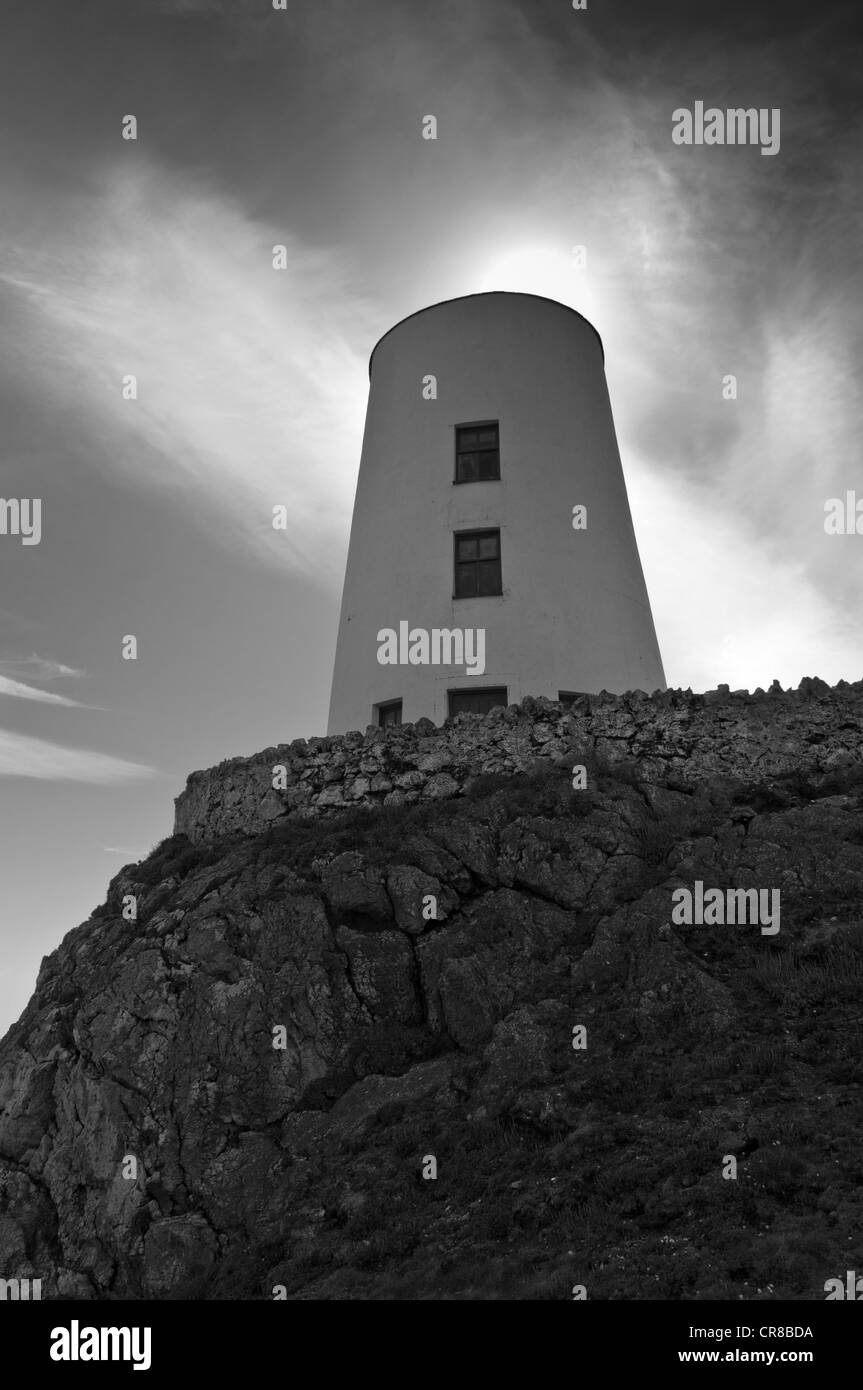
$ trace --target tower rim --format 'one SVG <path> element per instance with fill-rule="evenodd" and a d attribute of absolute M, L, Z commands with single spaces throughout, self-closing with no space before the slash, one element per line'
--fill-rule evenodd
<path fill-rule="evenodd" d="M 466 295 L 454 296 L 425 306 L 404 316 L 383 333 L 374 346 L 369 356 L 368 371 L 370 381 L 373 360 L 375 353 L 385 338 L 409 320 L 434 309 L 472 299 L 496 297 L 502 297 L 537 300 L 551 304 L 579 318 L 594 334 L 599 345 L 604 368 L 605 362 L 604 345 L 597 329 L 584 315 L 570 306 L 549 297 L 520 291 L 490 290 L 474 292 Z"/>

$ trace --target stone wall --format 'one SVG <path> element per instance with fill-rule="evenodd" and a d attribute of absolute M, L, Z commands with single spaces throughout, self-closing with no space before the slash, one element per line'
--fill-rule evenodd
<path fill-rule="evenodd" d="M 572 706 L 534 697 L 483 716 L 461 715 L 438 728 L 426 719 L 412 725 L 294 741 L 190 775 L 176 803 L 175 830 L 197 844 L 232 833 L 258 834 L 283 816 L 313 817 L 361 806 L 408 804 L 422 800 L 458 797 L 477 774 L 526 771 L 540 760 L 560 761 L 581 751 L 634 762 L 644 779 L 682 788 L 716 775 L 760 781 L 799 770 L 817 774 L 838 770 L 860 760 L 863 752 L 863 681 L 831 687 L 817 678 L 805 678 L 796 690 L 783 691 L 776 681 L 768 691 L 730 691 L 726 685 L 702 694 L 677 690 L 645 694 L 581 696 Z M 285 789 L 273 790 L 274 767 L 285 768 Z"/>

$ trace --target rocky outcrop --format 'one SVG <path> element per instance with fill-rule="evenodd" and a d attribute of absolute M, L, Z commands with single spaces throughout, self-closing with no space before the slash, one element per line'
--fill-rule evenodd
<path fill-rule="evenodd" d="M 822 1298 L 824 1280 L 861 1265 L 860 1000 L 863 981 L 863 779 L 858 758 L 861 689 L 811 687 L 791 695 L 643 698 L 592 706 L 586 789 L 573 789 L 570 757 L 583 715 L 537 706 L 428 734 L 419 729 L 304 748 L 293 771 L 306 788 L 340 767 L 368 780 L 395 781 L 413 757 L 414 800 L 309 819 L 287 815 L 246 824 L 239 806 L 270 754 L 191 779 L 183 812 L 196 837 L 177 834 L 112 880 L 106 901 L 44 961 L 30 1005 L 0 1045 L 0 1278 L 41 1278 L 44 1298 L 568 1298 L 577 1283 L 593 1298 Z M 768 938 L 754 926 L 685 926 L 672 921 L 672 892 L 693 882 L 781 890 L 781 932 Z M 445 770 L 459 784 L 459 796 L 424 794 Z M 524 758 L 531 772 L 487 771 L 494 759 Z M 740 1166 L 735 1182 L 721 1176 L 729 1154 Z M 638 761 L 611 756 L 619 739 Z M 466 781 L 470 732 L 478 743 Z"/>
<path fill-rule="evenodd" d="M 536 763 L 593 753 L 612 760 L 629 760 L 647 782 L 692 786 L 711 776 L 771 778 L 783 776 L 794 770 L 827 772 L 859 762 L 863 748 L 863 682 L 832 687 L 807 677 L 796 691 L 783 691 L 777 682 L 766 692 L 729 691 L 726 686 L 700 695 L 689 691 L 582 696 L 571 706 L 532 697 L 484 716 L 461 715 L 437 729 L 429 720 L 384 730 L 370 726 L 366 732 L 292 742 L 191 774 L 176 804 L 175 830 L 196 843 L 234 832 L 256 834 L 286 816 L 309 818 L 343 812 L 355 806 L 398 805 L 462 796 L 478 774 L 529 771 Z"/>

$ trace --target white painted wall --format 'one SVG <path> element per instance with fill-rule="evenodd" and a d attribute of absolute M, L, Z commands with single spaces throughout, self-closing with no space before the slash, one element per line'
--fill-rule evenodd
<path fill-rule="evenodd" d="M 554 300 L 495 291 L 445 302 L 410 316 L 383 337 L 372 354 L 369 398 L 339 626 L 328 730 L 335 734 L 375 723 L 374 705 L 401 697 L 405 723 L 426 715 L 438 725 L 447 717 L 447 689 L 506 685 L 511 703 L 531 694 L 556 698 L 560 689 L 590 692 L 665 689 L 665 680 L 633 530 L 613 424 L 599 338 L 584 318 Z M 486 628 L 486 671 L 468 678 L 463 668 L 379 665 L 377 633 L 406 619 L 413 628 Z M 501 529 L 503 596 L 454 600 L 453 531 L 487 527 Z M 488 419 L 500 421 L 501 481 L 455 484 L 455 426 Z M 579 502 L 588 506 L 588 530 L 572 530 L 572 507 Z M 422 381 L 429 373 L 437 377 L 437 400 L 423 400 Z"/>

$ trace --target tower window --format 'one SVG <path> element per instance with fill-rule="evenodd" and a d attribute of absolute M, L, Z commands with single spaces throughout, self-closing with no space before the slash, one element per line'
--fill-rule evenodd
<path fill-rule="evenodd" d="M 502 594 L 502 584 L 499 530 L 455 533 L 455 569 L 454 598 L 496 595 Z"/>
<path fill-rule="evenodd" d="M 384 728 L 402 724 L 402 708 L 404 703 L 400 700 L 377 704 L 376 709 L 378 726 Z"/>
<path fill-rule="evenodd" d="M 461 483 L 500 479 L 499 446 L 499 422 L 488 422 L 484 424 L 456 426 L 456 456 L 455 483 Z"/>
<path fill-rule="evenodd" d="M 580 697 L 583 692 L 571 691 L 564 691 L 562 690 L 558 692 L 558 701 L 567 704 L 571 704 L 580 698 Z"/>
<path fill-rule="evenodd" d="M 453 690 L 448 691 L 448 706 L 449 718 L 461 713 L 484 714 L 495 707 L 507 705 L 507 687 L 488 687 L 477 690 L 473 689 Z"/>

